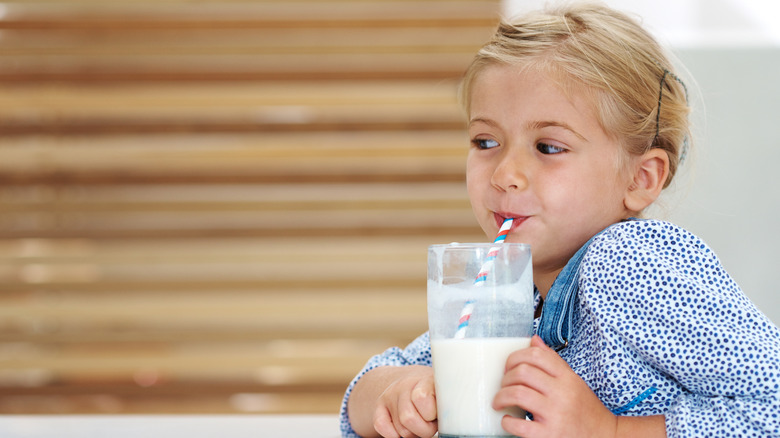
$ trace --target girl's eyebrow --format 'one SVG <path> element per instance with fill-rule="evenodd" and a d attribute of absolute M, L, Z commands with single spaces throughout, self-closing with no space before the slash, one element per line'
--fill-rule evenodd
<path fill-rule="evenodd" d="M 557 121 L 535 121 L 528 124 L 528 130 L 536 130 L 549 127 L 555 127 L 564 129 L 570 132 L 579 139 L 585 142 L 589 142 L 586 138 L 565 122 Z M 476 123 L 483 123 L 495 127 L 500 126 L 496 122 L 490 119 L 481 117 L 474 117 L 469 122 L 469 127 Z"/>
<path fill-rule="evenodd" d="M 569 125 L 564 122 L 556 121 L 537 121 L 529 123 L 529 129 L 540 129 L 548 127 L 556 127 L 564 129 L 570 132 L 576 136 L 576 137 L 585 142 L 588 142 L 588 140 Z"/>
<path fill-rule="evenodd" d="M 497 128 L 498 124 L 496 122 L 490 119 L 480 117 L 476 117 L 469 120 L 469 126 L 470 126 L 476 123 L 484 123 Z"/>

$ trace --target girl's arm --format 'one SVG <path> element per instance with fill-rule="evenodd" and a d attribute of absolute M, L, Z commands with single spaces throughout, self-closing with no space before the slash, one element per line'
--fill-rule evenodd
<path fill-rule="evenodd" d="M 393 347 L 378 355 L 372 357 L 352 381 L 347 388 L 341 409 L 341 431 L 343 437 L 359 437 L 358 433 L 368 436 L 375 436 L 377 433 L 374 427 L 374 418 L 382 395 L 391 395 L 408 387 L 409 382 L 399 385 L 391 385 L 404 377 L 415 378 L 414 370 L 416 365 L 421 366 L 416 371 L 420 372 L 431 366 L 430 342 L 427 332 L 417 338 L 404 349 Z M 425 398 L 434 397 L 432 388 L 428 397 L 427 391 L 421 390 Z M 423 406 L 422 411 L 426 412 L 425 417 L 430 417 Z M 411 388 L 408 396 L 411 401 Z M 378 422 L 383 425 L 381 417 Z M 388 420 L 383 422 L 388 425 Z M 391 391 L 387 389 L 392 386 Z"/>
<path fill-rule="evenodd" d="M 655 416 L 636 417 L 618 416 L 617 421 L 616 438 L 642 438 L 667 437 L 665 423 L 665 417 L 661 415 L 653 415 Z"/>
<path fill-rule="evenodd" d="M 431 367 L 419 365 L 407 366 L 382 366 L 367 372 L 355 385 L 347 404 L 348 413 L 353 430 L 364 438 L 403 436 L 413 435 L 427 437 L 433 436 L 437 430 L 436 419 L 437 415 L 434 391 L 433 372 Z"/>
<path fill-rule="evenodd" d="M 609 364 L 633 361 L 631 375 L 654 385 L 657 391 L 633 411 L 663 411 L 668 437 L 707 436 L 780 436 L 780 330 L 753 305 L 725 270 L 711 249 L 694 235 L 670 223 L 659 221 L 633 221 L 610 228 L 591 245 L 581 272 L 582 286 L 591 320 L 598 321 L 603 342 L 619 354 Z"/>
<path fill-rule="evenodd" d="M 492 405 L 496 409 L 517 406 L 533 414 L 534 421 L 506 416 L 502 423 L 503 428 L 514 435 L 528 438 L 570 436 L 609 438 L 662 438 L 666 436 L 664 416 L 636 417 L 622 417 L 612 414 L 601 402 L 596 395 L 557 353 L 544 344 L 539 336 L 533 336 L 530 347 L 513 353 L 509 358 L 501 389 L 497 394 Z"/>
<path fill-rule="evenodd" d="M 355 384 L 347 401 L 347 413 L 351 426 L 355 433 L 364 438 L 371 438 L 379 436 L 373 425 L 373 416 L 376 409 L 376 401 L 389 384 L 394 378 L 399 367 L 382 366 L 373 369 L 364 374 Z"/>

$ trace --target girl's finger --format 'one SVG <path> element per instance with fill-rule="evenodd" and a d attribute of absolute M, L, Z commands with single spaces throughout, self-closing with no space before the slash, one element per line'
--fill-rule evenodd
<path fill-rule="evenodd" d="M 531 345 L 527 348 L 515 351 L 507 358 L 506 369 L 512 368 L 521 363 L 527 363 L 539 368 L 555 378 L 563 372 L 570 369 L 569 365 L 553 350 L 545 344 L 538 335 L 534 335 L 531 341 Z"/>
<path fill-rule="evenodd" d="M 435 432 L 427 433 L 433 427 L 422 418 L 412 401 L 412 394 L 407 394 L 407 397 L 401 397 L 398 403 L 396 415 L 394 421 L 396 425 L 396 429 L 402 437 L 427 435 L 432 436 Z"/>
<path fill-rule="evenodd" d="M 504 430 L 514 436 L 529 438 L 534 438 L 538 437 L 540 438 L 548 436 L 543 425 L 537 422 L 528 420 L 524 418 L 518 418 L 507 415 L 503 417 L 501 425 Z"/>
<path fill-rule="evenodd" d="M 433 380 L 423 380 L 417 384 L 413 390 L 411 396 L 413 404 L 424 421 L 431 422 L 437 419 L 437 410 L 434 385 Z"/>
<path fill-rule="evenodd" d="M 402 437 L 411 437 L 411 431 L 405 427 L 403 421 L 405 420 L 398 414 L 392 417 L 392 424 L 393 422 L 395 436 Z M 388 436 L 384 438 L 389 438 Z"/>
<path fill-rule="evenodd" d="M 504 387 L 499 390 L 493 400 L 492 407 L 497 410 L 503 409 L 516 406 L 531 413 L 539 412 L 543 412 L 550 408 L 550 399 L 534 389 L 524 385 L 511 385 L 513 386 Z"/>
<path fill-rule="evenodd" d="M 507 387 L 515 385 L 522 385 L 527 386 L 543 394 L 548 394 L 551 390 L 557 386 L 556 378 L 551 376 L 550 374 L 535 366 L 528 363 L 520 363 L 512 368 L 507 369 L 501 381 L 501 387 Z"/>
<path fill-rule="evenodd" d="M 374 428 L 379 435 L 386 438 L 400 438 L 400 436 L 397 432 L 392 420 L 390 413 L 387 408 L 383 406 L 379 406 L 374 414 L 373 423 Z"/>

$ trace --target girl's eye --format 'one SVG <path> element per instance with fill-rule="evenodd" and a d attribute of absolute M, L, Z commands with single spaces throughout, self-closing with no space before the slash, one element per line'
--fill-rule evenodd
<path fill-rule="evenodd" d="M 537 144 L 537 150 L 543 154 L 556 154 L 560 153 L 565 152 L 565 149 L 561 147 L 541 142 Z"/>
<path fill-rule="evenodd" d="M 496 147 L 500 145 L 497 141 L 490 139 L 475 139 L 471 142 L 479 149 L 491 149 Z"/>

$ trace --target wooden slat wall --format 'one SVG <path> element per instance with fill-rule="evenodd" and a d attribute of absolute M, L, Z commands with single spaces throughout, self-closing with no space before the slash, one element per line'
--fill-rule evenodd
<path fill-rule="evenodd" d="M 445 242 L 485 240 L 472 218 L 465 191 L 463 173 L 467 142 L 455 94 L 457 80 L 478 46 L 489 36 L 498 17 L 499 1 L 240 0 L 208 1 L 25 0 L 3 2 L 0 23 L 0 413 L 336 412 L 346 383 L 371 355 L 393 345 L 403 345 L 425 329 L 426 245 Z"/>

